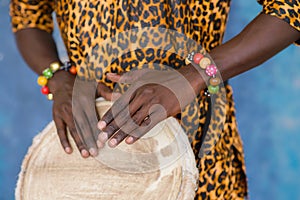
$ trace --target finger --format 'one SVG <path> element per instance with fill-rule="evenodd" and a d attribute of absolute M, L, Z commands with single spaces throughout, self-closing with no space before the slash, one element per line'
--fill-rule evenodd
<path fill-rule="evenodd" d="M 96 127 L 98 119 L 97 114 L 95 107 L 95 91 L 99 88 L 105 88 L 109 90 L 103 83 L 98 83 L 94 81 L 76 80 L 75 84 L 75 88 L 72 97 L 72 106 L 66 109 L 66 114 L 69 116 L 73 116 L 74 124 L 76 128 L 76 132 L 80 137 L 82 141 L 86 146 L 85 146 L 91 155 L 96 156 L 98 152 L 97 150 L 96 139 L 99 132 Z"/>
<path fill-rule="evenodd" d="M 129 134 L 136 129 L 140 127 L 145 118 L 149 116 L 149 109 L 150 105 L 148 104 L 144 105 L 143 104 L 142 108 L 138 109 L 133 115 L 131 118 L 131 119 L 125 121 L 124 125 L 120 128 L 121 131 L 127 134 Z"/>
<path fill-rule="evenodd" d="M 124 131 L 122 128 L 122 131 L 117 133 L 121 127 L 123 127 L 124 124 L 129 123 L 132 127 L 137 126 L 138 126 L 131 118 L 131 116 L 135 114 L 143 105 L 144 99 L 143 101 L 143 97 L 139 96 L 133 98 L 129 105 L 124 109 L 118 113 L 116 117 L 110 122 L 104 130 L 105 133 L 107 133 L 107 137 L 110 138 L 115 134 L 116 134 L 116 137 L 119 137 L 118 134 L 122 134 L 122 136 Z"/>
<path fill-rule="evenodd" d="M 85 158 L 89 157 L 89 153 L 87 149 L 85 143 L 84 145 L 83 139 L 80 134 L 78 134 L 75 127 L 69 125 L 69 130 L 71 135 L 75 141 L 77 147 L 83 158 Z"/>
<path fill-rule="evenodd" d="M 87 149 L 92 156 L 97 156 L 98 154 L 96 142 L 96 134 L 92 129 L 92 123 L 86 118 L 85 114 L 82 114 L 83 117 L 82 117 L 80 121 L 74 119 L 77 132 L 81 137 L 86 145 Z M 94 125 L 95 127 L 97 126 L 95 125 Z"/>
<path fill-rule="evenodd" d="M 113 92 L 109 93 L 107 92 L 103 94 L 102 95 L 102 92 L 100 96 L 104 98 L 105 100 L 110 101 L 115 101 L 121 97 L 122 95 L 121 93 L 117 92 Z"/>
<path fill-rule="evenodd" d="M 122 96 L 122 97 L 118 99 L 114 102 L 112 106 L 103 116 L 97 125 L 100 130 L 103 130 L 109 123 L 113 121 L 114 117 L 116 117 L 119 113 L 121 111 L 127 107 L 129 103 L 130 98 L 129 97 L 128 93 L 127 93 L 123 95 Z"/>
<path fill-rule="evenodd" d="M 110 140 L 108 144 L 109 144 L 110 147 L 115 147 L 121 143 L 121 142 L 129 135 L 125 133 L 121 130 L 119 130 Z"/>
<path fill-rule="evenodd" d="M 130 145 L 130 144 L 134 144 L 139 138 L 132 136 L 128 136 L 125 141 L 126 143 Z"/>
<path fill-rule="evenodd" d="M 69 107 L 64 109 L 64 116 L 63 118 L 69 129 L 70 133 L 74 140 L 78 149 L 83 157 L 85 158 L 89 157 L 89 152 L 87 150 L 86 146 L 82 137 L 80 133 L 79 135 L 78 133 L 75 126 L 73 116 L 71 111 L 70 113 Z"/>
<path fill-rule="evenodd" d="M 107 73 L 107 77 L 110 81 L 115 82 L 119 82 L 119 81 L 121 77 L 121 75 L 114 73 Z"/>
<path fill-rule="evenodd" d="M 105 143 L 103 143 L 98 139 L 96 143 L 97 143 L 97 145 L 98 149 L 102 149 L 104 147 Z"/>
<path fill-rule="evenodd" d="M 113 134 L 114 133 L 119 130 L 119 129 L 118 125 L 117 127 L 115 123 L 111 123 L 107 126 L 106 126 L 104 130 L 99 134 L 98 139 L 101 143 L 105 143 Z"/>
<path fill-rule="evenodd" d="M 103 97 L 105 99 L 110 101 L 112 97 L 112 90 L 104 84 L 100 82 L 99 84 L 98 82 L 97 88 L 96 97 Z"/>
<path fill-rule="evenodd" d="M 164 110 L 158 109 L 160 110 L 156 110 L 149 115 L 149 116 L 144 119 L 139 128 L 136 129 L 132 131 L 126 139 L 125 142 L 128 144 L 132 144 L 138 140 L 148 132 L 155 126 L 160 122 L 165 119 L 166 119 L 166 114 Z"/>
<path fill-rule="evenodd" d="M 146 117 L 148 117 L 148 114 L 149 108 L 144 106 L 144 107 L 136 112 L 135 113 L 131 118 L 131 120 L 127 120 L 120 130 L 114 135 L 112 137 L 109 142 L 110 147 L 114 147 L 118 145 L 132 132 L 140 126 Z"/>
<path fill-rule="evenodd" d="M 141 69 L 139 70 L 132 70 L 121 75 L 120 75 L 113 73 L 107 73 L 107 78 L 112 81 L 115 82 L 131 84 L 135 82 L 139 79 L 144 75 L 149 72 L 150 69 Z"/>
<path fill-rule="evenodd" d="M 66 153 L 70 154 L 73 151 L 68 138 L 67 136 L 66 125 L 63 121 L 63 120 L 57 117 L 53 117 L 56 127 L 57 131 L 60 141 L 61 144 Z"/>
<path fill-rule="evenodd" d="M 95 102 L 93 97 L 92 99 L 94 100 L 86 99 L 86 97 L 81 97 L 83 98 L 73 99 L 72 109 L 73 113 L 75 126 L 77 130 L 77 132 L 83 139 L 90 154 L 96 157 L 98 153 L 97 149 L 96 140 L 98 135 L 97 122 L 98 122 L 97 113 L 95 107 Z"/>

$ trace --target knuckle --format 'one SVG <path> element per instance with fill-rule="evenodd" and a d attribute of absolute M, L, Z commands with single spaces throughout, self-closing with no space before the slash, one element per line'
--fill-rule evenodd
<path fill-rule="evenodd" d="M 141 124 L 140 123 L 140 116 L 139 118 L 138 114 L 137 114 L 132 117 L 132 121 L 137 125 Z"/>
<path fill-rule="evenodd" d="M 128 108 L 126 109 L 122 112 L 120 112 L 117 118 L 120 119 L 127 119 L 125 118 L 130 117 L 130 114 Z"/>
<path fill-rule="evenodd" d="M 107 122 L 105 123 L 109 123 L 113 118 L 113 115 L 114 111 L 112 107 L 111 109 L 107 111 L 104 115 L 101 120 Z"/>
<path fill-rule="evenodd" d="M 119 129 L 117 126 L 118 125 L 112 124 L 111 124 L 107 126 L 105 131 L 111 133 Z"/>
<path fill-rule="evenodd" d="M 151 119 L 149 117 L 148 119 L 143 121 L 143 123 L 146 127 L 147 126 L 151 124 Z"/>
<path fill-rule="evenodd" d="M 75 136 L 77 135 L 72 135 L 73 138 L 78 149 L 81 150 L 85 148 L 85 144 L 84 143 L 80 138 L 81 137 Z"/>
<path fill-rule="evenodd" d="M 57 132 L 60 138 L 61 137 L 64 135 L 65 135 L 65 129 L 61 127 L 57 127 Z"/>
<path fill-rule="evenodd" d="M 123 133 L 120 133 L 113 137 L 117 140 L 118 143 L 125 139 L 127 135 L 128 134 L 126 134 L 122 132 Z"/>
<path fill-rule="evenodd" d="M 60 110 L 58 108 L 54 107 L 53 108 L 52 114 L 54 119 L 54 120 L 60 116 L 61 114 Z"/>
<path fill-rule="evenodd" d="M 72 135 L 78 134 L 78 133 L 76 128 L 72 126 L 71 128 L 69 125 L 69 131 L 70 131 Z"/>
<path fill-rule="evenodd" d="M 153 98 L 152 97 L 150 101 L 149 101 L 152 105 L 155 104 L 161 104 L 161 102 L 159 98 L 155 96 Z"/>
<path fill-rule="evenodd" d="M 61 138 L 60 136 L 60 141 L 63 147 L 69 146 L 69 143 L 67 139 L 65 138 Z"/>
<path fill-rule="evenodd" d="M 84 145 L 81 143 L 76 143 L 76 145 L 79 151 L 84 150 L 82 149 L 86 149 Z"/>
<path fill-rule="evenodd" d="M 70 104 L 66 102 L 65 102 L 61 104 L 60 105 L 60 110 L 65 113 L 70 113 L 72 111 L 72 107 L 71 104 Z"/>
<path fill-rule="evenodd" d="M 155 91 L 154 88 L 153 88 L 149 86 L 148 86 L 144 88 L 143 87 L 142 94 L 145 95 L 152 95 L 154 92 Z"/>

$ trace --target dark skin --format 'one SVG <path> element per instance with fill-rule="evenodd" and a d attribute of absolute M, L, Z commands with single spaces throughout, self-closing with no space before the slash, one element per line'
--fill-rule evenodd
<path fill-rule="evenodd" d="M 71 135 L 75 141 L 78 149 L 81 153 L 82 157 L 86 158 L 92 155 L 97 155 L 96 147 L 96 141 L 94 141 L 94 145 L 89 145 L 95 148 L 88 148 L 85 142 L 86 138 L 79 134 L 74 123 L 74 119 L 72 109 L 72 93 L 75 77 L 68 72 L 64 71 L 57 71 L 51 79 L 49 79 L 48 86 L 51 92 L 54 96 L 53 103 L 53 118 L 56 125 L 59 138 L 62 145 L 66 153 L 71 153 L 73 151 L 67 136 L 67 126 L 69 129 Z M 34 71 L 38 74 L 42 74 L 42 71 L 53 62 L 60 62 L 57 51 L 56 46 L 51 34 L 38 29 L 30 29 L 32 28 L 19 31 L 15 34 L 17 45 L 23 57 L 30 67 Z M 98 84 L 96 97 L 101 96 L 109 100 L 111 99 L 112 91 L 103 84 Z M 90 131 L 85 134 L 86 136 L 92 138 L 92 133 Z M 96 96 L 92 96 L 94 101 L 95 97 Z"/>
<path fill-rule="evenodd" d="M 176 98 L 175 94 L 161 85 L 171 81 L 169 80 L 162 80 L 160 84 L 147 84 L 131 91 L 133 94 L 122 96 L 105 115 L 98 124 L 98 128 L 103 131 L 97 139 L 102 143 L 109 141 L 109 146 L 114 147 L 124 140 L 128 144 L 132 144 L 145 134 L 160 121 L 170 116 L 174 116 L 181 111 L 182 106 L 187 105 L 193 98 L 195 93 L 198 94 L 200 90 L 206 87 L 205 83 L 199 73 L 197 69 L 189 65 L 178 70 L 190 83 L 193 88 L 188 97 L 181 99 Z M 217 66 L 223 80 L 224 81 L 253 68 L 257 66 L 273 56 L 300 38 L 300 32 L 295 29 L 285 22 L 275 17 L 263 14 L 260 14 L 239 34 L 228 42 L 213 49 L 210 54 Z M 128 117 L 128 110 L 129 110 L 131 118 L 135 121 L 127 124 L 117 116 L 124 116 Z M 182 92 L 181 88 L 182 86 L 180 81 L 171 80 L 179 90 L 175 92 L 179 97 Z M 122 81 L 122 76 L 114 74 L 109 74 L 108 77 L 112 80 L 116 82 Z M 137 71 L 136 74 L 135 82 L 143 82 L 144 76 Z M 132 130 L 129 127 L 134 126 L 134 122 L 144 128 Z M 161 105 L 165 109 L 152 109 L 157 104 Z M 157 73 L 152 73 L 153 80 L 156 80 Z M 129 79 L 135 76 L 131 73 Z M 128 79 L 125 74 L 124 80 Z M 146 118 L 150 114 L 150 119 Z"/>
<path fill-rule="evenodd" d="M 190 65 L 188 65 L 177 71 L 189 82 L 192 88 L 188 94 L 177 88 L 182 88 L 182 77 L 173 73 L 169 74 L 168 79 L 162 79 L 154 84 L 139 85 L 145 80 L 145 75 L 150 82 L 152 77 L 156 81 L 158 74 L 152 71 L 146 73 L 138 71 L 125 75 L 108 74 L 108 78 L 115 82 L 120 82 L 133 83 L 130 88 L 113 106 L 98 123 L 98 128 L 103 131 L 98 137 L 97 146 L 102 147 L 104 143 L 108 141 L 110 146 L 114 147 L 124 140 L 128 144 L 132 144 L 145 134 L 160 121 L 170 116 L 174 116 L 181 111 L 181 107 L 188 104 L 206 85 L 197 69 Z M 300 33 L 295 29 L 285 22 L 275 17 L 263 14 L 260 14 L 257 18 L 252 21 L 243 31 L 231 40 L 224 44 L 217 47 L 211 51 L 210 55 L 216 63 L 224 81 L 259 65 L 300 38 Z M 71 93 L 74 81 L 74 77 L 67 73 L 62 71 L 56 73 L 54 77 L 49 81 L 49 87 L 54 96 L 53 113 L 53 117 L 57 127 L 59 137 L 63 147 L 67 153 L 71 153 L 72 149 L 66 136 L 66 127 L 68 126 L 77 146 L 83 157 L 87 157 L 91 154 L 96 155 L 94 151 L 88 148 L 85 140 L 94 140 L 91 136 L 83 138 L 77 132 L 73 120 L 71 99 L 72 97 Z M 49 33 L 35 29 L 26 29 L 17 32 L 16 37 L 18 46 L 23 56 L 31 68 L 38 74 L 53 61 L 59 61 L 53 38 Z M 97 87 L 98 95 L 110 100 L 112 92 L 108 88 L 101 84 Z M 124 121 L 129 117 L 134 120 L 129 123 Z M 149 119 L 143 120 L 149 115 Z M 137 82 L 137 84 L 131 82 Z M 90 135 L 90 133 L 84 133 Z"/>

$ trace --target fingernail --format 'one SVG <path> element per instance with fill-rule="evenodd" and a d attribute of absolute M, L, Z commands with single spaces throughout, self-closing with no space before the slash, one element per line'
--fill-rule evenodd
<path fill-rule="evenodd" d="M 130 143 L 129 144 L 133 142 L 133 137 L 129 137 L 126 139 L 126 143 Z"/>
<path fill-rule="evenodd" d="M 87 157 L 89 154 L 87 150 L 83 149 L 82 151 L 81 149 L 81 154 L 83 157 Z"/>
<path fill-rule="evenodd" d="M 98 140 L 97 140 L 96 144 L 97 142 L 97 146 L 100 150 L 101 149 L 104 147 L 104 144 Z"/>
<path fill-rule="evenodd" d="M 99 134 L 98 139 L 103 143 L 105 143 L 108 139 L 108 134 L 105 132 L 103 132 Z"/>
<path fill-rule="evenodd" d="M 98 124 L 98 128 L 101 130 L 103 130 L 106 126 L 106 122 L 104 121 L 100 121 Z"/>
<path fill-rule="evenodd" d="M 66 147 L 65 150 L 65 152 L 69 154 L 70 153 L 72 153 L 72 149 L 70 147 Z"/>
<path fill-rule="evenodd" d="M 89 151 L 89 153 L 93 156 L 97 156 L 98 155 L 98 151 L 94 148 L 90 148 Z"/>
<path fill-rule="evenodd" d="M 115 147 L 117 143 L 117 141 L 114 137 L 113 139 L 111 139 L 109 143 L 111 147 Z"/>

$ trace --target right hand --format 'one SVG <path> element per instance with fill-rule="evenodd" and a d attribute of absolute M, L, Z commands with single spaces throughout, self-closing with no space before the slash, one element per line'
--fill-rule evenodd
<path fill-rule="evenodd" d="M 90 155 L 95 156 L 98 154 L 96 140 L 98 134 L 93 127 L 96 127 L 97 119 L 94 120 L 95 122 L 89 120 L 93 119 L 96 114 L 95 105 L 95 97 L 102 96 L 109 101 L 112 95 L 112 91 L 102 83 L 97 84 L 97 93 L 95 94 L 95 89 L 90 88 L 90 90 L 86 89 L 80 89 L 84 92 L 80 94 L 80 100 L 76 102 L 85 101 L 84 107 L 80 106 L 76 106 L 76 111 L 75 116 L 73 115 L 72 104 L 72 97 L 73 89 L 75 82 L 75 77 L 68 72 L 64 71 L 59 71 L 50 79 L 48 85 L 54 97 L 53 100 L 53 119 L 55 123 L 57 130 L 58 135 L 62 146 L 66 153 L 70 154 L 73 150 L 70 144 L 70 142 L 67 136 L 67 126 L 70 133 L 75 142 L 77 147 L 81 154 L 83 158 L 88 158 Z M 75 126 L 74 120 L 77 124 Z"/>

